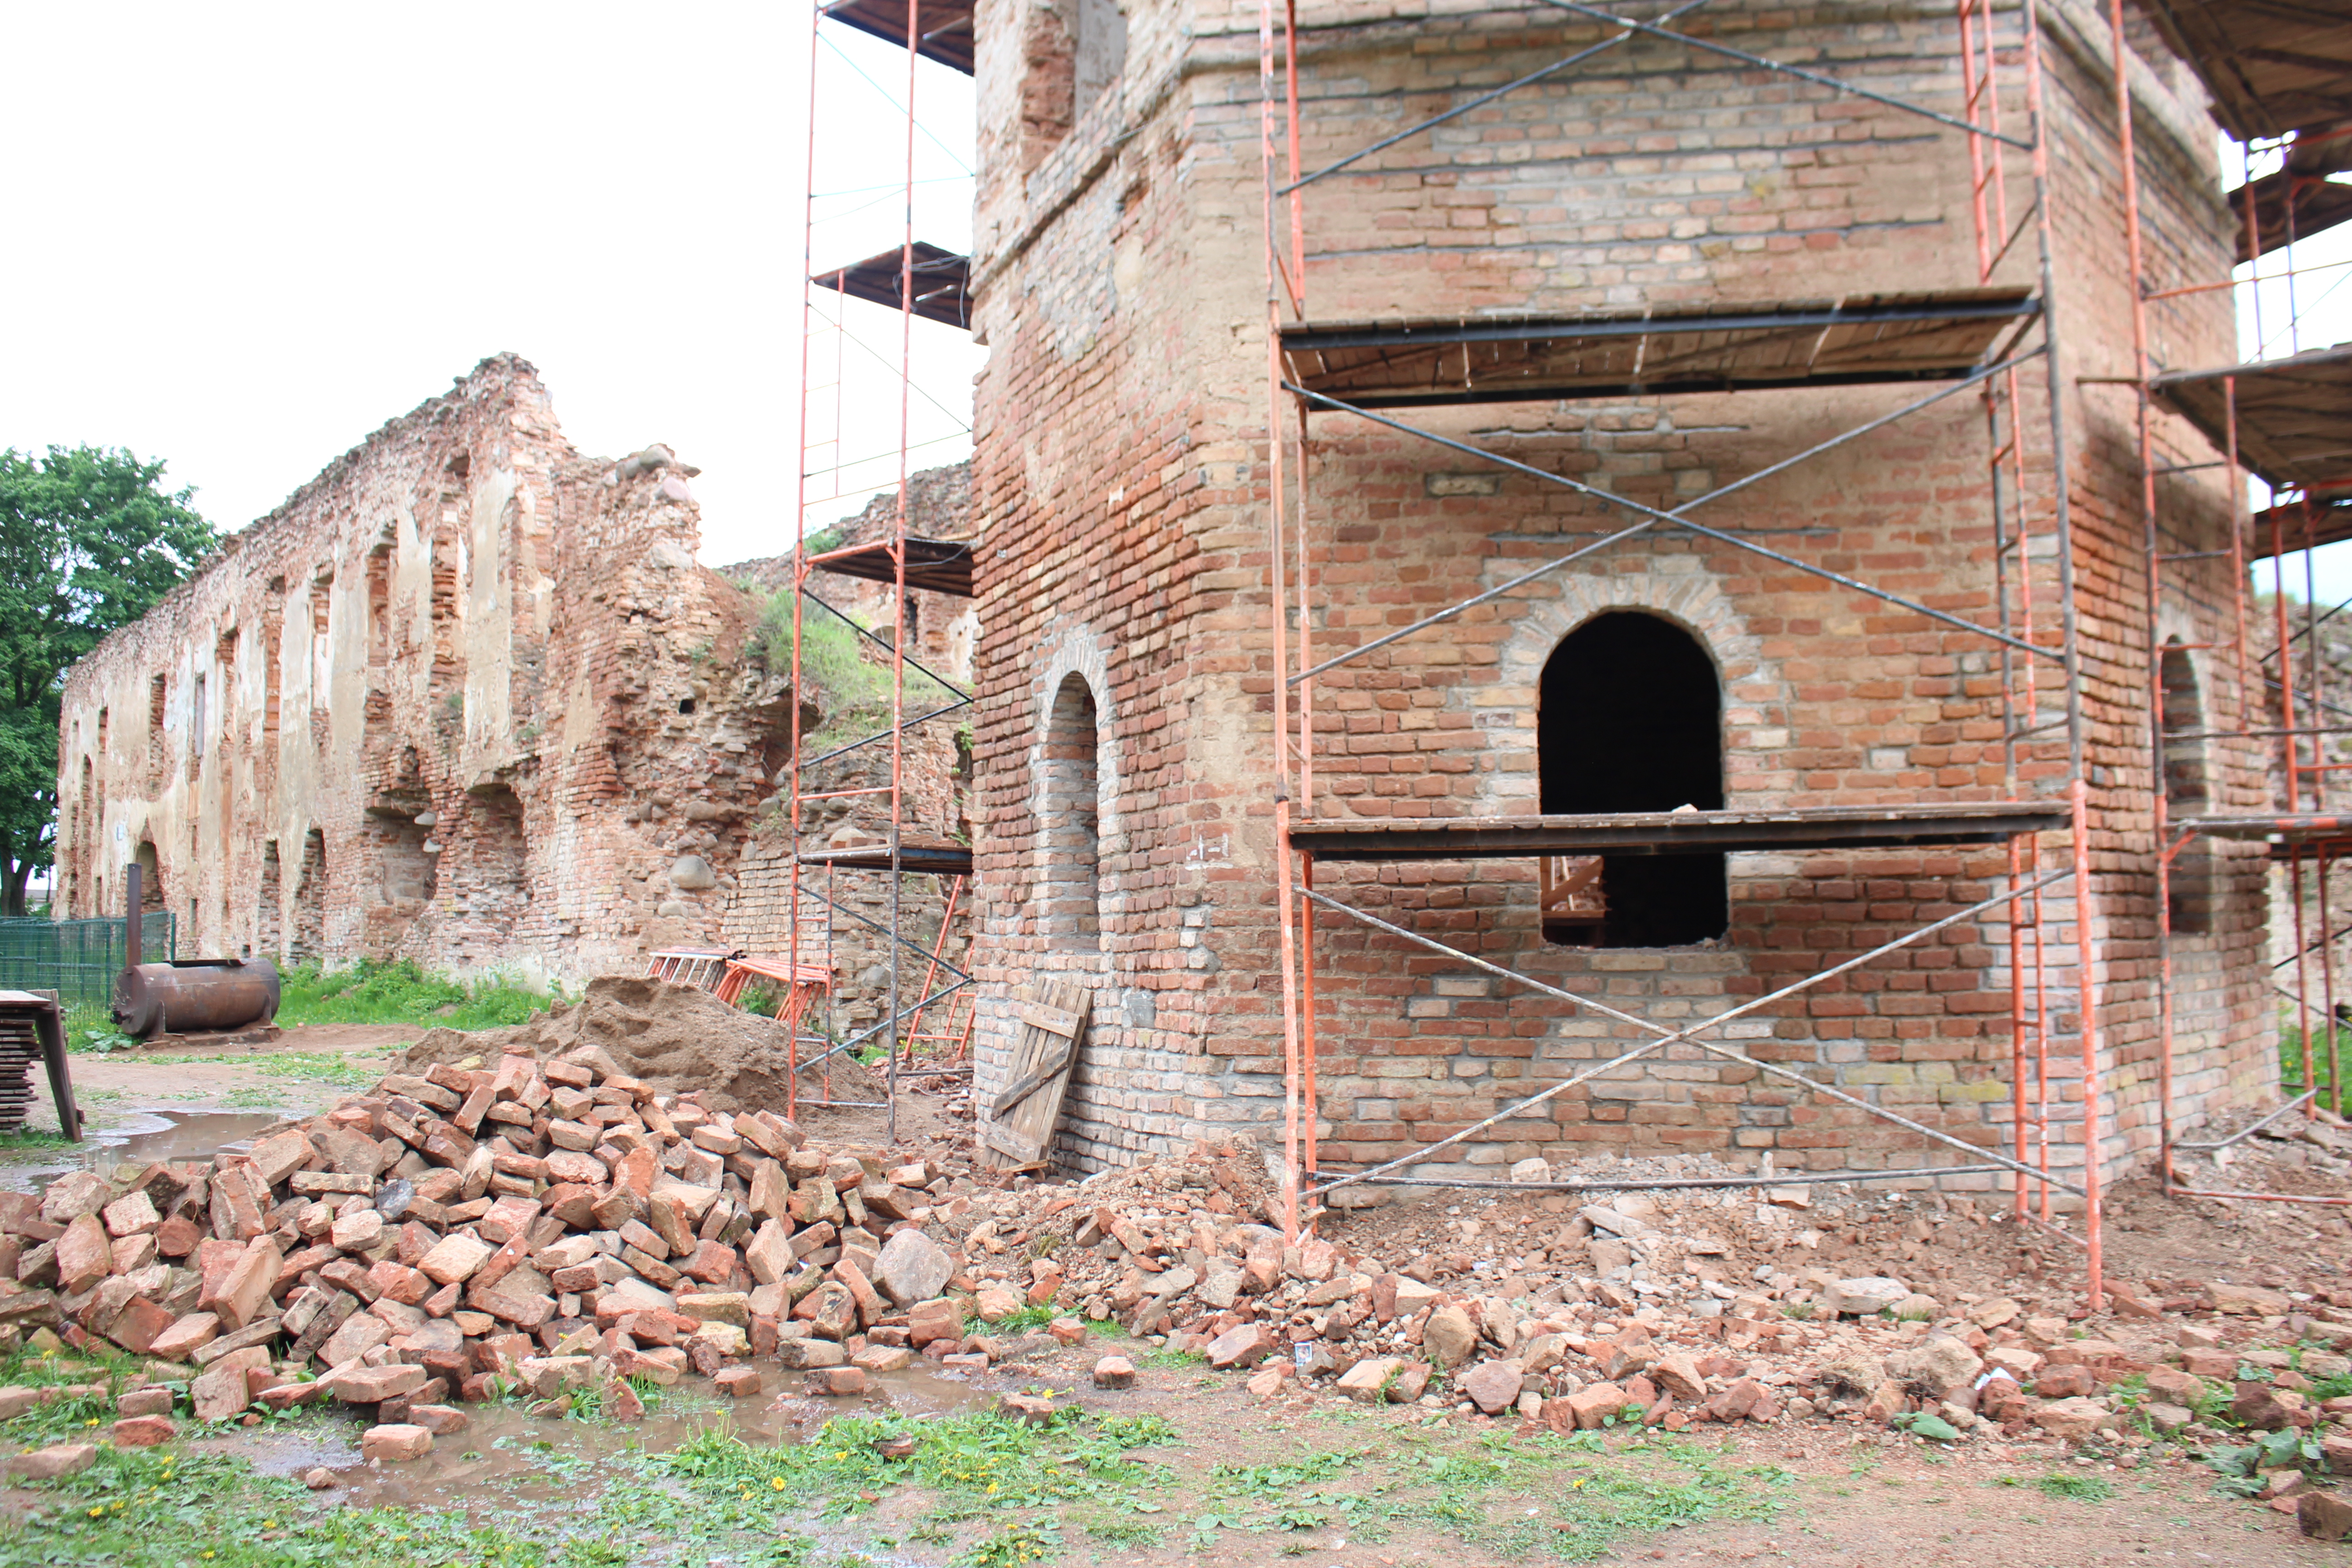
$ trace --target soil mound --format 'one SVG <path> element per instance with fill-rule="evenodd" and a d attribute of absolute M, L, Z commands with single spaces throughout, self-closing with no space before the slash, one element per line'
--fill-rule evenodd
<path fill-rule="evenodd" d="M 638 977 L 601 977 L 590 982 L 582 999 L 520 1026 L 483 1031 L 431 1030 L 406 1052 L 402 1070 L 419 1075 L 434 1065 L 491 1065 L 500 1053 L 526 1048 L 541 1061 L 588 1045 L 602 1048 L 625 1075 L 647 1081 L 656 1093 L 680 1094 L 700 1089 L 706 1105 L 719 1110 L 785 1109 L 791 1057 L 789 1032 L 772 1020 L 738 1010 L 699 988 Z M 873 1071 L 842 1055 L 828 1061 L 833 1100 L 879 1100 L 884 1085 Z M 816 1092 L 823 1070 L 804 1066 L 800 1076 L 803 1094 Z"/>

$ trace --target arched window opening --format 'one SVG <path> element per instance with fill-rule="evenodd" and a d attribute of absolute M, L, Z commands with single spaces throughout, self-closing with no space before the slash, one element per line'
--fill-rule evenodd
<path fill-rule="evenodd" d="M 264 842 L 259 886 L 256 945 L 262 956 L 275 963 L 283 960 L 283 893 L 282 868 L 278 840 L 270 839 Z"/>
<path fill-rule="evenodd" d="M 159 912 L 166 908 L 157 848 L 151 837 L 141 841 L 134 850 L 133 859 L 141 872 L 141 912 Z"/>
<path fill-rule="evenodd" d="M 2176 826 L 2182 818 L 2207 815 L 2211 803 L 2203 732 L 2206 727 L 2201 694 L 2190 653 L 2174 639 L 2160 653 L 2162 769 L 2168 821 Z M 2208 934 L 2213 930 L 2216 879 L 2212 852 L 2202 837 L 2189 840 L 2174 857 L 2169 866 L 2168 907 L 2170 930 L 2177 934 Z"/>
<path fill-rule="evenodd" d="M 1620 611 L 1598 616 L 1564 638 L 1545 667 L 1539 691 L 1538 749 L 1541 809 L 1547 815 L 1722 809 L 1721 687 L 1712 658 L 1692 636 L 1653 614 Z M 1728 926 L 1726 863 L 1722 854 L 1620 854 L 1591 858 L 1554 858 L 1546 864 L 1546 939 L 1579 946 L 1645 947 L 1685 944 L 1723 937 Z"/>
<path fill-rule="evenodd" d="M 1095 697 L 1084 679 L 1074 673 L 1064 678 L 1049 711 L 1045 752 L 1043 843 L 1045 861 L 1039 899 L 1043 933 L 1053 949 L 1075 952 L 1098 951 L 1100 932 L 1098 729 Z"/>
<path fill-rule="evenodd" d="M 306 832 L 297 875 L 292 922 L 287 955 L 290 962 L 316 961 L 322 957 L 324 910 L 329 868 L 322 831 L 314 827 Z"/>

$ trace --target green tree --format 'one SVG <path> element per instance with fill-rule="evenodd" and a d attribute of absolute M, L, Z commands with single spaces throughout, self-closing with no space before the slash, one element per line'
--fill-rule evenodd
<path fill-rule="evenodd" d="M 161 489 L 164 463 L 143 461 L 125 449 L 50 447 L 43 458 L 0 449 L 0 914 L 22 915 L 30 875 L 52 865 L 56 847 L 59 730 L 64 671 L 112 630 L 141 617 L 219 542 L 215 529 L 188 505 L 194 491 Z"/>

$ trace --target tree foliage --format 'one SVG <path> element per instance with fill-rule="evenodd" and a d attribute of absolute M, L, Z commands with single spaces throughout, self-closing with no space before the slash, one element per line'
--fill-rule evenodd
<path fill-rule="evenodd" d="M 125 449 L 51 447 L 42 457 L 0 449 L 0 913 L 22 914 L 28 877 L 52 864 L 56 847 L 59 730 L 64 671 L 113 629 L 137 619 L 189 574 L 219 540 L 215 529 L 191 507 L 192 489 L 163 490 L 163 462 L 142 460 Z"/>

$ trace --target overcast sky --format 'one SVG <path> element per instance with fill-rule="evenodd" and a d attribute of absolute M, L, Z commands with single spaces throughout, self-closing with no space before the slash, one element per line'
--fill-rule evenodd
<path fill-rule="evenodd" d="M 14 177 L 9 242 L 0 249 L 0 297 L 8 301 L 0 447 L 99 443 L 164 458 L 206 515 L 227 529 L 248 523 L 382 424 L 442 391 L 485 355 L 512 350 L 538 365 L 575 447 L 613 457 L 661 439 L 700 468 L 708 561 L 721 563 L 789 544 L 795 455 L 810 29 L 802 4 L 271 5 L 0 5 L 11 61 L 0 126 Z M 907 53 L 845 32 L 827 52 L 818 188 L 864 192 L 825 201 L 819 266 L 898 245 Z M 961 163 L 924 141 L 921 236 L 960 250 L 969 245 L 970 79 L 923 61 L 918 100 L 925 123 Z M 882 357 L 849 346 L 852 458 L 898 447 L 897 313 L 853 303 L 854 328 Z M 917 398 L 921 463 L 956 460 L 978 354 L 963 333 L 919 322 L 927 398 Z"/>
<path fill-rule="evenodd" d="M 716 564 L 785 549 L 793 535 L 810 42 L 802 0 L 646 9 L 599 4 L 83 5 L 0 0 L 12 63 L 0 128 L 16 177 L 9 244 L 0 249 L 0 294 L 9 304 L 0 446 L 109 445 L 163 458 L 211 519 L 232 529 L 254 520 L 380 425 L 438 393 L 486 354 L 511 350 L 538 364 L 575 447 L 614 457 L 661 439 L 700 468 L 707 559 Z M 894 248 L 901 238 L 906 52 L 828 25 L 817 99 L 818 268 Z M 811 400 L 814 434 L 844 436 L 822 460 L 896 454 L 898 315 L 851 302 L 846 342 L 820 337 L 813 382 L 844 386 Z M 971 80 L 925 61 L 918 65 L 918 237 L 959 250 L 970 245 Z M 959 459 L 979 351 L 953 329 L 917 322 L 916 466 Z M 821 525 L 896 475 L 896 458 L 812 482 L 811 524 Z M 2350 268 L 2306 280 L 2305 299 L 2333 289 L 2303 347 L 2347 336 Z M 2352 545 L 2321 552 L 2320 597 L 2352 597 Z M 2305 266 L 2352 257 L 2352 232 L 2305 247 Z"/>

